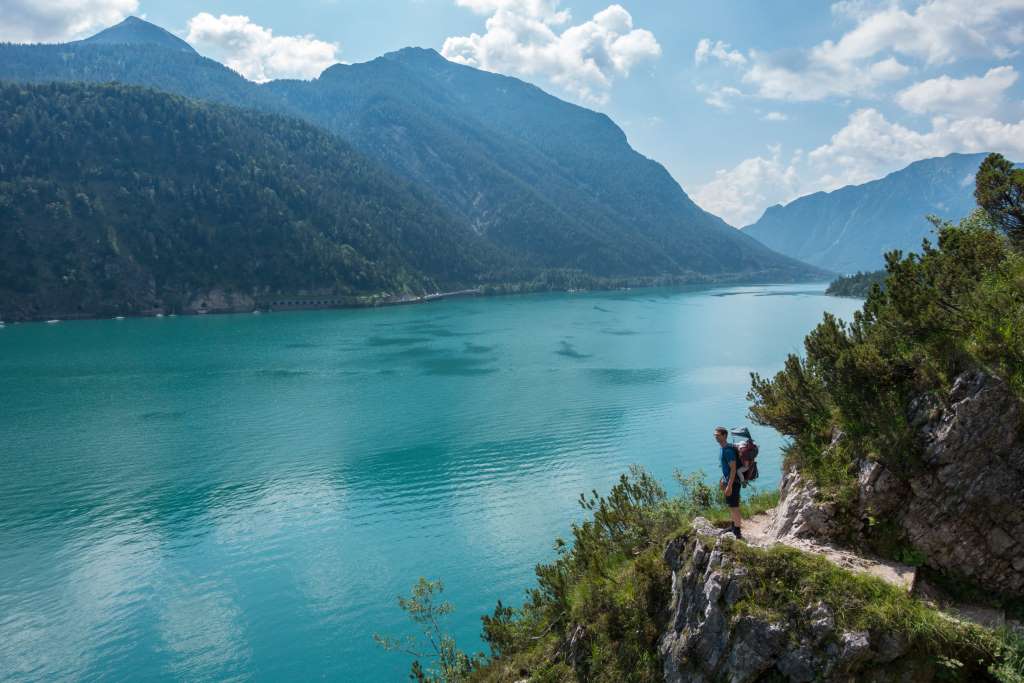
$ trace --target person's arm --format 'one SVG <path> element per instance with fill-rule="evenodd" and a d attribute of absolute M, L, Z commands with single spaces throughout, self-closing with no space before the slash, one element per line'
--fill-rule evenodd
<path fill-rule="evenodd" d="M 725 495 L 727 496 L 731 495 L 732 488 L 735 484 L 736 474 L 737 460 L 735 452 L 733 452 L 733 457 L 731 458 L 729 463 L 730 471 L 729 479 L 725 489 Z"/>

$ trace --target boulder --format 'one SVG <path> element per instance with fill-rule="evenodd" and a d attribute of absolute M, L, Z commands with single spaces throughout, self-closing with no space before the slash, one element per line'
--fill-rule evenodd
<path fill-rule="evenodd" d="M 780 499 L 767 535 L 772 540 L 781 540 L 787 538 L 805 538 L 824 539 L 831 538 L 835 531 L 835 505 L 822 500 L 818 488 L 811 482 L 805 479 L 795 467 L 785 470 L 780 488 Z"/>

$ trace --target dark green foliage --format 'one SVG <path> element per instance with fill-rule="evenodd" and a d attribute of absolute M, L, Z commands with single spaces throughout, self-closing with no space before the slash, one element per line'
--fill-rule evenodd
<path fill-rule="evenodd" d="M 859 272 L 853 275 L 839 277 L 828 285 L 826 294 L 836 296 L 866 298 L 876 284 L 882 287 L 886 276 L 885 270 L 870 272 Z"/>
<path fill-rule="evenodd" d="M 884 462 L 893 471 L 909 477 L 917 466 L 918 440 L 907 418 L 910 400 L 924 394 L 945 395 L 958 373 L 980 367 L 1007 380 L 1020 396 L 1024 396 L 1024 260 L 979 210 L 958 226 L 935 221 L 940 236 L 936 248 L 925 242 L 920 255 L 889 254 L 884 288 L 873 288 L 864 305 L 849 325 L 829 315 L 805 338 L 806 357 L 789 356 L 783 370 L 770 380 L 754 375 L 750 396 L 752 417 L 760 424 L 771 425 L 792 439 L 786 458 L 822 486 L 826 494 L 843 503 L 853 495 L 856 459 L 866 457 Z M 903 554 L 909 550 L 880 525 L 869 532 L 878 534 L 875 550 Z"/>
<path fill-rule="evenodd" d="M 573 527 L 573 542 L 557 541 L 559 556 L 553 563 L 537 566 L 538 587 L 529 591 L 527 603 L 517 610 L 499 602 L 492 615 L 483 617 L 485 639 L 491 647 L 492 658 L 472 671 L 469 681 L 663 681 L 657 642 L 667 626 L 671 573 L 661 556 L 667 542 L 688 531 L 691 519 L 698 513 L 712 520 L 728 520 L 728 511 L 720 505 L 700 474 L 676 475 L 682 491 L 671 498 L 642 470 L 635 468 L 606 495 L 581 496 L 581 505 L 594 516 Z M 879 579 L 842 570 L 822 557 L 779 546 L 766 550 L 726 541 L 724 562 L 738 562 L 746 568 L 749 593 L 736 606 L 732 615 L 754 614 L 787 623 L 804 607 L 823 601 L 833 611 L 838 628 L 906 637 L 911 661 L 949 674 L 949 680 L 993 680 L 1020 683 L 1022 643 L 1018 637 L 955 622 L 897 588 Z M 777 505 L 778 494 L 751 495 L 745 517 Z M 795 630 L 807 624 L 789 623 Z"/>
<path fill-rule="evenodd" d="M 0 314 L 12 318 L 54 314 L 133 312 L 157 306 L 180 310 L 197 294 L 219 288 L 253 297 L 298 292 L 343 294 L 419 292 L 474 282 L 479 273 L 493 268 L 493 250 L 436 205 L 326 132 L 292 119 L 201 104 L 173 96 L 122 86 L 0 84 Z"/>
<path fill-rule="evenodd" d="M 502 671 L 526 667 L 539 680 L 660 681 L 660 663 L 656 655 L 656 642 L 662 628 L 669 590 L 668 571 L 662 560 L 660 540 L 681 521 L 667 506 L 665 491 L 649 474 L 635 467 L 629 476 L 623 475 L 607 496 L 580 496 L 581 507 L 591 513 L 591 518 L 572 526 L 573 542 L 555 541 L 559 556 L 554 562 L 537 566 L 538 586 L 529 591 L 527 604 L 517 611 L 499 603 L 492 617 L 484 617 L 484 634 L 498 658 L 479 679 L 503 679 Z"/>
<path fill-rule="evenodd" d="M 978 205 L 984 209 L 995 223 L 1014 241 L 1024 241 L 1024 169 L 1015 168 L 1012 163 L 999 154 L 990 154 L 983 162 L 978 172 L 975 193 Z"/>
<path fill-rule="evenodd" d="M 720 493 L 705 484 L 703 474 L 675 475 L 681 489 L 677 496 L 669 497 L 655 479 L 636 466 L 615 485 L 606 497 L 595 493 L 580 497 L 580 506 L 591 515 L 584 522 L 572 525 L 572 542 L 555 541 L 559 556 L 553 563 L 537 565 L 538 586 L 528 591 L 527 603 L 517 610 L 499 602 L 493 614 L 483 618 L 484 634 L 495 659 L 473 675 L 472 680 L 602 681 L 662 681 L 656 642 L 665 628 L 666 611 L 670 598 L 670 573 L 661 556 L 666 542 L 687 526 L 694 515 L 702 514 L 713 521 L 728 520 L 728 512 L 719 499 Z M 743 514 L 755 515 L 776 504 L 777 494 L 753 494 Z"/>

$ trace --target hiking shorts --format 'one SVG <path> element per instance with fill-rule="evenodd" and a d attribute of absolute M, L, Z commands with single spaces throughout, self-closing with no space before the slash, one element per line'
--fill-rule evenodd
<path fill-rule="evenodd" d="M 740 490 L 743 486 L 737 477 L 733 484 L 731 495 L 726 496 L 725 498 L 727 506 L 731 508 L 739 507 L 740 503 Z M 728 483 L 727 481 L 722 483 Z"/>

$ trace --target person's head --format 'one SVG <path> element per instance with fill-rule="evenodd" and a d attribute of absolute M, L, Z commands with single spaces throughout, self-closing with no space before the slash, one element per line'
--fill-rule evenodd
<path fill-rule="evenodd" d="M 715 438 L 717 442 L 721 445 L 725 445 L 727 440 L 728 430 L 725 428 L 720 426 L 715 428 L 714 433 Z"/>

